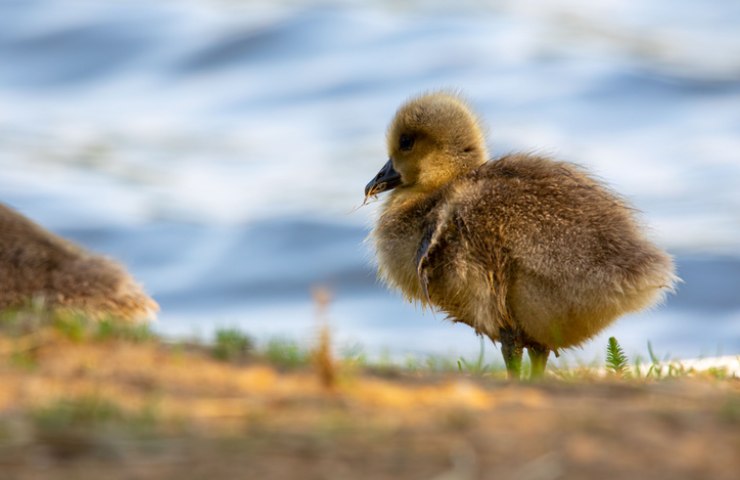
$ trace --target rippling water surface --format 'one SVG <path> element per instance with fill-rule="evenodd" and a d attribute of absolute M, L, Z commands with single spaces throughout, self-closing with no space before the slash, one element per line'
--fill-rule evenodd
<path fill-rule="evenodd" d="M 416 92 L 442 87 L 461 88 L 488 122 L 491 152 L 498 155 L 515 150 L 535 150 L 583 164 L 639 206 L 654 238 L 674 254 L 684 282 L 663 308 L 625 318 L 575 355 L 589 359 L 604 347 L 604 337 L 615 334 L 630 353 L 645 353 L 648 339 L 658 352 L 681 356 L 740 352 L 740 34 L 740 5 L 731 1 L 588 2 L 573 0 L 470 3 L 453 10 L 410 1 L 400 8 L 392 2 L 323 4 L 213 1 L 107 2 L 63 0 L 6 0 L 0 3 L 0 199 L 45 225 L 89 247 L 122 259 L 163 306 L 158 328 L 171 335 L 208 334 L 217 326 L 237 325 L 264 338 L 277 334 L 306 339 L 315 330 L 310 288 L 326 284 L 333 292 L 330 318 L 342 344 L 361 343 L 373 352 L 468 354 L 477 350 L 477 339 L 467 327 L 446 325 L 441 314 L 423 313 L 377 284 L 365 236 L 378 204 L 358 209 L 365 184 L 384 162 L 384 130 L 399 103 Z"/>

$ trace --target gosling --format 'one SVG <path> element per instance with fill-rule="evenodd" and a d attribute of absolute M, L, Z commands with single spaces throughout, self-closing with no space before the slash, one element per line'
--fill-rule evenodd
<path fill-rule="evenodd" d="M 647 239 L 628 204 L 578 166 L 531 154 L 513 154 L 489 161 L 480 120 L 459 96 L 439 92 L 418 96 L 400 107 L 388 130 L 387 145 L 390 159 L 365 189 L 366 198 L 391 190 L 370 237 L 377 251 L 380 278 L 390 286 L 399 289 L 407 299 L 445 312 L 450 320 L 463 323 L 500 344 L 509 378 L 520 379 L 524 347 L 529 353 L 532 379 L 543 376 L 550 352 L 582 344 L 624 314 L 656 304 L 677 282 L 671 257 Z"/>
<path fill-rule="evenodd" d="M 34 302 L 39 302 L 47 309 L 79 312 L 93 319 L 114 318 L 130 322 L 153 320 L 159 308 L 156 302 L 146 294 L 122 266 L 107 258 L 92 254 L 41 227 L 12 209 L 0 204 L 0 311 L 12 311 L 26 308 Z"/>

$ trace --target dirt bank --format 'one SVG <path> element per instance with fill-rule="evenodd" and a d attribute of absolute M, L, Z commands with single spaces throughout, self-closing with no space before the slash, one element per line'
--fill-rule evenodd
<path fill-rule="evenodd" d="M 0 479 L 158 479 L 284 478 L 505 479 L 610 478 L 735 479 L 740 465 L 740 380 L 707 376 L 656 381 L 580 378 L 570 381 L 551 379 L 539 384 L 512 384 L 493 378 L 424 372 L 378 375 L 358 367 L 335 365 L 336 375 L 330 382 L 311 365 L 285 371 L 257 358 L 220 362 L 207 348 L 165 345 L 156 339 L 85 339 L 47 330 L 24 336 L 0 337 Z"/>

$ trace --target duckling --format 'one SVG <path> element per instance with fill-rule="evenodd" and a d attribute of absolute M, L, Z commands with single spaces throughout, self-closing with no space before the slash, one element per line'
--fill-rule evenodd
<path fill-rule="evenodd" d="M 387 146 L 390 159 L 365 189 L 366 198 L 390 191 L 370 236 L 377 253 L 379 277 L 390 286 L 399 289 L 408 300 L 444 311 L 452 321 L 470 325 L 477 333 L 500 343 L 509 378 L 519 379 L 524 347 L 529 353 L 532 378 L 543 376 L 550 352 L 580 345 L 625 313 L 638 311 L 658 302 L 677 283 L 672 258 L 648 240 L 628 203 L 576 165 L 533 154 L 512 154 L 489 160 L 481 122 L 464 100 L 452 93 L 434 92 L 411 99 L 398 110 L 388 130 Z"/>
<path fill-rule="evenodd" d="M 147 295 L 121 265 L 107 258 L 90 253 L 41 227 L 12 209 L 0 204 L 0 311 L 23 308 L 33 301 L 41 300 L 46 308 L 76 311 L 97 319 L 109 316 L 132 322 L 153 319 L 159 308 L 156 302 Z"/>

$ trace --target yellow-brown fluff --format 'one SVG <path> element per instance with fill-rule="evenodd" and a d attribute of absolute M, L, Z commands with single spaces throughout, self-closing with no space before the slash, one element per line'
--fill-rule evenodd
<path fill-rule="evenodd" d="M 433 93 L 414 98 L 399 109 L 388 131 L 389 164 L 368 186 L 365 194 L 372 195 L 391 189 L 372 234 L 377 253 L 380 277 L 409 299 L 440 308 L 454 320 L 465 323 L 495 341 L 499 341 L 511 376 L 518 377 L 523 347 L 529 349 L 534 377 L 543 373 L 549 352 L 581 344 L 625 313 L 636 311 L 655 303 L 677 282 L 671 257 L 648 240 L 634 217 L 634 211 L 620 198 L 577 166 L 536 155 L 514 154 L 489 161 L 479 121 L 462 99 L 447 93 Z"/>
<path fill-rule="evenodd" d="M 0 204 L 0 310 L 24 308 L 34 301 L 42 301 L 45 307 L 80 312 L 93 318 L 114 317 L 129 321 L 140 321 L 153 319 L 158 309 L 157 303 L 148 296 L 121 265 L 105 257 L 92 254 L 39 226 L 12 209 Z"/>

